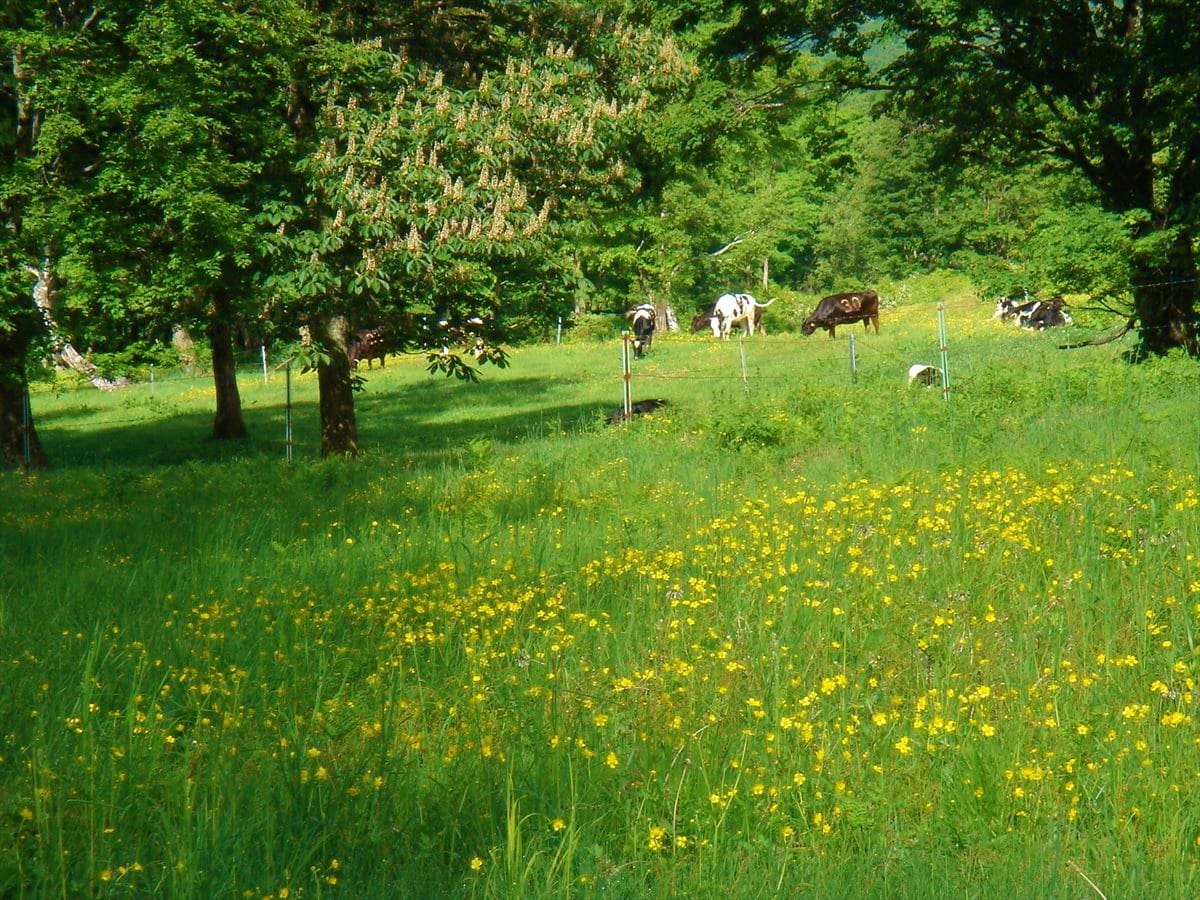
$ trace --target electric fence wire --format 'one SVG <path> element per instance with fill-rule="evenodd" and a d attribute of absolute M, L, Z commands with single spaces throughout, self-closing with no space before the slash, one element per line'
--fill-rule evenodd
<path fill-rule="evenodd" d="M 726 372 L 661 371 L 657 353 L 652 353 L 648 359 L 649 369 L 640 362 L 633 370 L 633 382 L 686 382 L 714 384 L 744 382 L 834 383 L 852 380 L 846 373 L 847 350 L 841 342 L 832 347 L 810 337 L 784 333 L 761 338 L 770 347 L 805 347 L 804 355 L 785 361 L 763 362 L 754 360 L 755 339 L 715 343 L 709 340 L 710 346 L 726 346 L 750 353 L 747 369 L 731 364 Z M 898 380 L 911 364 L 924 361 L 916 359 L 918 348 L 910 344 L 905 351 L 879 351 L 868 336 L 858 344 L 854 377 L 873 383 Z M 262 346 L 257 350 L 235 352 L 234 357 L 241 378 L 261 373 L 263 355 L 268 357 L 271 371 L 279 370 L 287 361 L 273 358 Z M 189 380 L 204 383 L 202 390 L 212 390 L 212 373 L 198 368 L 193 372 L 178 371 L 165 375 L 160 370 L 150 386 L 163 386 Z M 974 374 L 976 364 L 970 349 L 972 340 L 977 334 L 955 335 L 956 344 L 954 356 L 956 367 L 969 378 Z M 561 377 L 549 376 L 539 379 L 549 384 L 614 382 L 611 375 L 595 372 Z M 914 310 L 935 309 L 942 301 L 920 301 L 884 306 L 884 311 L 910 319 Z M 137 402 L 148 406 L 146 414 L 104 420 L 114 426 L 140 424 L 158 418 L 158 410 L 149 407 L 152 402 L 139 398 Z M 1156 287 L 1200 282 L 1200 277 L 1133 284 L 1133 288 Z M 1130 329 L 1130 333 L 1176 330 L 1177 324 L 1151 326 L 1141 325 Z M 706 340 L 676 333 L 665 341 L 668 346 L 681 338 L 694 345 Z M 931 357 L 937 351 L 937 338 L 931 334 L 930 344 L 925 349 Z M 775 374 L 772 368 L 787 364 L 788 372 Z M 994 316 L 973 321 L 974 326 L 993 321 Z M 889 363 L 887 378 L 879 375 Z M 407 356 L 422 357 L 424 353 L 416 352 Z M 1073 332 L 1078 331 L 1084 326 L 1074 325 Z M 588 346 L 591 342 L 579 342 L 578 346 Z M 615 337 L 612 342 L 619 345 L 620 337 Z M 197 411 L 195 415 L 205 415 L 208 411 Z M 297 405 L 315 402 L 309 399 Z"/>
<path fill-rule="evenodd" d="M 660 341 L 647 358 L 632 366 L 631 382 L 636 390 L 651 384 L 685 384 L 706 385 L 713 389 L 741 387 L 746 379 L 751 384 L 810 386 L 849 386 L 853 379 L 863 388 L 885 384 L 906 385 L 908 368 L 915 363 L 928 363 L 937 355 L 937 341 L 931 341 L 921 350 L 910 345 L 906 350 L 877 348 L 872 339 L 860 339 L 856 345 L 857 366 L 853 374 L 847 368 L 849 341 L 826 341 L 803 337 L 773 335 L 764 339 L 718 342 L 684 337 Z M 104 417 L 107 426 L 128 426 L 157 421 L 167 400 L 138 392 L 121 395 L 139 411 L 117 418 Z M 612 385 L 618 392 L 622 375 L 597 370 L 562 376 L 539 376 L 538 381 L 547 387 L 574 385 Z M 956 367 L 968 384 L 979 371 L 987 371 L 994 359 L 975 359 L 970 342 L 959 339 L 953 355 Z M 187 385 L 210 396 L 214 391 L 211 372 L 190 373 L 176 373 L 157 381 L 158 387 Z M 691 357 L 684 368 L 670 369 L 672 350 L 682 347 L 699 350 L 701 358 Z M 762 359 L 763 349 L 804 348 L 805 352 L 790 357 Z M 279 402 L 250 408 L 282 415 L 285 407 L 282 384 Z M 259 369 L 248 365 L 239 370 L 239 378 L 255 378 Z M 314 397 L 293 401 L 293 406 L 311 406 L 317 402 Z M 1087 369 L 1091 363 L 1083 355 L 1079 364 L 1068 368 Z M 207 416 L 209 409 L 191 411 L 190 415 Z M 740 353 L 745 350 L 748 362 L 744 370 Z M 706 345 L 713 354 L 704 358 Z M 368 393 L 363 400 L 375 401 Z M 51 412 L 49 422 L 57 417 Z"/>

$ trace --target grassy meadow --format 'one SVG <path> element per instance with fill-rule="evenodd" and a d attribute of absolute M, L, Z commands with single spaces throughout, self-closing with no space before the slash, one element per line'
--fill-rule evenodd
<path fill-rule="evenodd" d="M 905 384 L 912 362 L 938 364 L 935 311 L 927 302 L 884 308 L 881 335 L 841 328 L 837 339 L 778 334 L 721 344 L 703 336 L 662 336 L 634 369 L 633 398 L 666 397 L 662 413 L 612 429 L 602 418 L 621 403 L 619 346 L 593 341 L 515 350 L 513 364 L 474 387 L 426 375 L 419 359 L 392 358 L 358 396 L 363 457 L 355 462 L 319 461 L 315 376 L 296 377 L 295 461 L 284 463 L 282 374 L 245 369 L 240 380 L 250 440 L 225 446 L 204 438 L 211 421 L 210 381 L 160 373 L 154 382 L 111 394 L 43 386 L 32 397 L 36 424 L 54 468 L 47 474 L 0 474 L 0 897 L 164 895 L 175 897 L 818 896 L 819 897 L 1182 897 L 1200 894 L 1200 370 L 1184 359 L 1121 361 L 1126 344 L 1062 352 L 1063 334 L 1020 333 L 965 296 L 947 305 L 952 394 Z M 857 378 L 850 379 L 848 334 L 856 333 Z"/>

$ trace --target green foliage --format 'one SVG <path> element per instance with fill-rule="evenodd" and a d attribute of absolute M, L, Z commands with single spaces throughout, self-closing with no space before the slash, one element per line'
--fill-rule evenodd
<path fill-rule="evenodd" d="M 95 30 L 84 27 L 90 13 L 71 4 L 52 8 L 19 1 L 0 8 L 0 150 L 0 378 L 24 378 L 32 360 L 47 350 L 51 340 L 40 315 L 30 307 L 31 271 L 42 264 L 60 228 L 78 212 L 77 189 L 86 178 L 85 167 L 93 161 L 83 135 L 89 114 L 89 79 L 76 62 L 87 57 L 101 70 L 111 61 L 111 54 Z M 119 22 L 129 11 L 120 4 L 113 16 Z"/>
<path fill-rule="evenodd" d="M 736 402 L 724 404 L 721 411 L 715 413 L 710 426 L 721 448 L 739 450 L 751 450 L 782 446 L 789 436 L 789 419 L 782 410 L 766 410 L 755 407 L 747 410 Z"/>
<path fill-rule="evenodd" d="M 270 288 L 297 310 L 351 314 L 360 321 L 386 321 L 406 345 L 438 348 L 445 337 L 413 330 L 403 314 L 416 310 L 433 310 L 441 320 L 483 319 L 476 331 L 492 343 L 532 319 L 552 320 L 569 308 L 575 264 L 562 243 L 574 205 L 594 202 L 623 178 L 623 164 L 613 154 L 623 124 L 645 104 L 645 90 L 680 66 L 668 44 L 600 19 L 592 27 L 584 56 L 560 44 L 530 45 L 523 57 L 510 57 L 502 70 L 482 71 L 469 78 L 448 78 L 445 69 L 409 63 L 376 47 L 365 46 L 353 66 L 372 75 L 370 93 L 334 89 L 321 105 L 313 150 L 299 165 L 309 186 L 300 202 L 272 204 L 264 212 L 264 222 L 275 230 Z M 600 57 L 631 73 L 627 83 L 609 95 L 594 75 Z M 561 229 L 552 215 L 558 209 L 568 220 Z"/>
<path fill-rule="evenodd" d="M 329 353 L 321 346 L 311 341 L 300 341 L 284 345 L 276 351 L 281 354 L 284 365 L 295 365 L 301 375 L 317 371 L 320 366 L 328 364 L 330 360 Z"/>
<path fill-rule="evenodd" d="M 1119 216 L 1106 212 L 1094 205 L 1076 204 L 1045 210 L 1034 223 L 1034 231 L 1025 249 L 1030 283 L 1054 292 L 1071 291 L 1110 301 L 1125 296 L 1133 277 L 1132 263 L 1134 252 L 1128 229 Z"/>
<path fill-rule="evenodd" d="M 775 281 L 787 285 L 803 278 L 812 259 L 811 245 L 824 193 L 844 163 L 844 135 L 829 103 L 818 97 L 800 95 L 797 85 L 812 74 L 811 58 L 800 54 L 787 72 L 726 67 L 708 60 L 691 83 L 692 94 L 666 110 L 652 107 L 643 128 L 671 127 L 679 131 L 668 136 L 659 155 L 633 156 L 642 173 L 642 201 L 628 212 L 611 214 L 598 248 L 584 259 L 587 272 L 604 298 L 599 305 L 614 305 L 614 298 L 633 292 L 669 298 L 681 309 L 696 309 L 726 290 L 747 290 L 759 283 L 765 261 Z M 700 40 L 701 23 L 680 30 L 684 45 Z"/>
<path fill-rule="evenodd" d="M 938 269 L 903 279 L 880 279 L 874 286 L 880 297 L 881 308 L 885 309 L 910 305 L 931 306 L 939 302 L 958 301 L 975 298 L 977 285 L 965 275 L 955 271 Z"/>
<path fill-rule="evenodd" d="M 569 327 L 564 329 L 563 340 L 571 342 L 594 342 L 607 341 L 618 338 L 622 330 L 628 327 L 627 320 L 620 316 L 608 314 L 578 314 L 571 319 Z"/>
<path fill-rule="evenodd" d="M 909 130 L 890 119 L 864 119 L 856 123 L 853 175 L 843 182 L 830 202 L 823 208 L 820 234 L 816 238 L 816 254 L 820 261 L 813 278 L 840 291 L 847 277 L 853 280 L 880 274 L 900 277 L 938 265 L 954 241 L 939 233 L 946 229 L 946 180 L 933 177 L 932 143 L 921 130 Z"/>
<path fill-rule="evenodd" d="M 140 380 L 144 379 L 152 365 L 161 371 L 177 367 L 179 363 L 178 351 L 173 347 L 154 342 L 135 342 L 126 345 L 121 351 L 106 353 L 93 353 L 90 358 L 104 377 L 114 379 L 123 377 Z"/>

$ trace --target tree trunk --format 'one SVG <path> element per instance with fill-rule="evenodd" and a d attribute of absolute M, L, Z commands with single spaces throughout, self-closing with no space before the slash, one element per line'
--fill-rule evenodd
<path fill-rule="evenodd" d="M 1191 235 L 1184 231 L 1172 247 L 1165 262 L 1161 264 L 1134 268 L 1134 307 L 1141 326 L 1139 349 L 1140 353 L 1162 355 L 1172 348 L 1181 346 L 1193 357 L 1200 355 L 1196 304 L 1197 288 L 1197 267 Z"/>
<path fill-rule="evenodd" d="M 47 459 L 33 423 L 32 414 L 25 409 L 25 384 L 15 379 L 0 377 L 0 468 L 14 468 L 43 469 L 47 467 Z"/>
<path fill-rule="evenodd" d="M 105 378 L 93 363 L 77 351 L 71 342 L 65 339 L 57 325 L 54 310 L 55 281 L 52 257 L 47 249 L 40 268 L 31 266 L 26 269 L 36 278 L 33 293 L 33 300 L 40 312 L 53 342 L 54 356 L 60 364 L 81 374 L 96 388 L 109 391 L 126 387 L 130 384 L 126 378 L 111 379 Z"/>
<path fill-rule="evenodd" d="M 358 451 L 357 431 L 348 344 L 349 325 L 345 316 L 335 316 L 315 324 L 314 330 L 324 338 L 324 348 L 328 354 L 328 361 L 318 364 L 319 405 L 322 440 L 322 457 L 333 455 L 356 456 Z"/>
<path fill-rule="evenodd" d="M 172 335 L 172 343 L 178 354 L 180 365 L 188 376 L 195 376 L 198 366 L 198 362 L 193 338 L 185 326 L 178 325 L 173 328 Z"/>
<path fill-rule="evenodd" d="M 237 381 L 232 339 L 233 333 L 228 318 L 228 303 L 219 292 L 214 295 L 212 317 L 207 329 L 212 351 L 212 364 L 216 398 L 216 408 L 213 427 L 213 437 L 218 440 L 246 438 L 247 432 L 243 418 Z"/>

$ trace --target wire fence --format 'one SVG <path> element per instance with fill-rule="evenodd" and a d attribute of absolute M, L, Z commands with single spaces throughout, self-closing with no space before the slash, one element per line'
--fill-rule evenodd
<path fill-rule="evenodd" d="M 951 369 L 958 391 L 981 375 L 1008 364 L 1009 352 L 994 340 L 999 329 L 1022 334 L 1015 324 L 994 322 L 991 316 L 971 318 L 967 332 L 956 335 L 946 322 L 943 302 L 905 304 L 883 312 L 924 323 L 915 337 L 910 329 L 901 342 L 887 342 L 866 331 L 860 339 L 855 325 L 841 326 L 846 339 L 829 340 L 820 335 L 806 336 L 789 333 L 715 340 L 711 335 L 685 336 L 677 332 L 657 342 L 643 359 L 634 359 L 629 334 L 614 347 L 620 364 L 608 370 L 578 371 L 567 376 L 540 375 L 548 384 L 609 384 L 626 418 L 632 417 L 636 394 L 658 392 L 657 385 L 689 383 L 713 392 L 724 385 L 747 392 L 772 394 L 777 386 L 843 387 L 892 385 L 896 387 L 939 384 L 944 400 L 952 399 Z M 278 384 L 281 434 L 285 459 L 291 461 L 295 444 L 293 373 L 290 361 L 263 345 L 253 350 L 234 353 L 240 380 L 253 379 L 268 387 Z M 203 385 L 206 397 L 215 393 L 211 372 L 204 369 L 157 371 L 150 366 L 143 386 L 153 399 L 160 390 L 183 381 Z M 162 413 L 152 401 L 130 416 L 104 418 L 107 426 L 140 425 Z M 23 411 L 25 457 L 29 460 L 28 431 L 34 417 L 28 391 Z M 693 351 L 678 355 L 673 348 L 686 343 Z M 1078 355 L 1081 367 L 1093 365 L 1087 354 Z M 916 369 L 923 377 L 914 379 Z"/>

